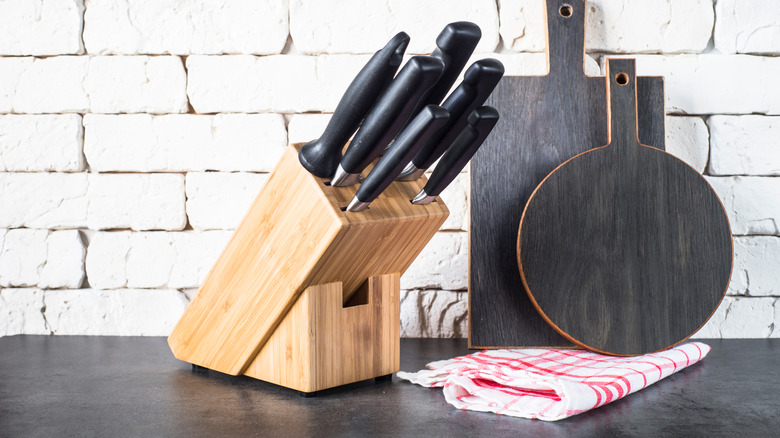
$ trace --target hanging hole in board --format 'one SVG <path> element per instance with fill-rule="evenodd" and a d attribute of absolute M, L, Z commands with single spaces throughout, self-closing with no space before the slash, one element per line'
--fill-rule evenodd
<path fill-rule="evenodd" d="M 628 84 L 629 80 L 629 76 L 625 73 L 618 73 L 615 78 L 616 83 L 619 85 L 623 86 Z"/>
<path fill-rule="evenodd" d="M 562 17 L 567 18 L 571 17 L 572 16 L 573 10 L 572 6 L 567 4 L 563 4 L 559 9 L 559 13 Z"/>

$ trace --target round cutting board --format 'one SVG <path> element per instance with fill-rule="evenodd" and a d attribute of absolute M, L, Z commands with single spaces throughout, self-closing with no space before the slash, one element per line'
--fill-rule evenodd
<path fill-rule="evenodd" d="M 579 345 L 598 352 L 620 355 L 635 355 L 661 350 L 681 342 L 700 328 L 714 312 L 725 294 L 732 267 L 732 238 L 726 214 L 718 197 L 703 177 L 686 163 L 663 151 L 640 144 L 637 137 L 636 84 L 634 59 L 608 60 L 606 80 L 610 139 L 608 145 L 582 153 L 565 162 L 548 175 L 533 193 L 522 215 L 518 236 L 517 253 L 522 280 L 533 303 L 544 319 L 565 337 Z"/>

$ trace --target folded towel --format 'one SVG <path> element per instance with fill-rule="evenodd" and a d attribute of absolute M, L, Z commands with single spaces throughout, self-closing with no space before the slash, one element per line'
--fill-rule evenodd
<path fill-rule="evenodd" d="M 557 349 L 513 349 L 487 350 L 451 359 L 428 363 L 427 369 L 415 373 L 397 372 L 398 377 L 426 387 L 442 387 L 446 401 L 458 408 L 547 421 L 560 420 L 601 406 L 631 394 L 703 359 L 711 349 L 707 344 L 692 342 L 660 352 L 632 357 L 614 357 L 581 350 Z"/>

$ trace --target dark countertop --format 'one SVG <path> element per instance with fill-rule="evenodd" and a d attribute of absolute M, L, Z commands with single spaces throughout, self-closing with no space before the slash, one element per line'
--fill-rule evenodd
<path fill-rule="evenodd" d="M 365 381 L 319 393 L 315 398 L 303 398 L 295 391 L 245 377 L 234 377 L 207 370 L 193 370 L 191 366 L 172 357 L 164 338 L 14 336 L 0 338 L 0 436 L 104 436 L 334 436 L 599 436 L 779 436 L 780 427 L 780 340 L 704 340 L 714 348 L 703 361 L 628 397 L 596 410 L 554 423 L 457 410 L 445 402 L 440 389 L 427 389 L 394 379 L 390 382 Z M 401 370 L 419 370 L 428 362 L 468 353 L 465 340 L 423 339 L 403 339 L 401 345 Z"/>

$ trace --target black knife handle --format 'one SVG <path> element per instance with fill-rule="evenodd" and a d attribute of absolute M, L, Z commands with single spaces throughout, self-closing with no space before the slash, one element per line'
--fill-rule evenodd
<path fill-rule="evenodd" d="M 421 108 L 430 104 L 439 105 L 449 91 L 472 54 L 482 35 L 479 26 L 471 22 L 462 21 L 451 23 L 444 27 L 436 40 L 437 49 L 430 55 L 444 61 L 444 69 L 441 76 L 416 106 L 412 114 L 417 114 Z"/>
<path fill-rule="evenodd" d="M 382 157 L 362 183 L 356 193 L 356 197 L 359 201 L 369 203 L 375 199 L 392 183 L 431 134 L 442 126 L 449 118 L 449 113 L 440 106 L 430 105 L 422 109 L 418 114 L 403 130 L 397 137 L 392 146 Z"/>
<path fill-rule="evenodd" d="M 393 80 L 366 117 L 352 141 L 341 162 L 341 166 L 348 174 L 360 173 L 375 158 L 379 155 L 390 142 L 396 137 L 408 118 L 411 111 L 424 92 L 440 77 L 443 67 L 443 61 L 429 56 L 415 56 L 410 59 Z"/>
<path fill-rule="evenodd" d="M 319 177 L 327 178 L 332 176 L 342 158 L 342 148 L 357 129 L 364 116 L 391 81 L 402 61 L 403 55 L 411 38 L 404 32 L 399 32 L 383 48 L 376 52 L 356 76 L 343 95 L 322 135 L 317 139 L 309 142 L 302 147 L 299 156 L 299 161 L 309 172 Z"/>
<path fill-rule="evenodd" d="M 467 124 L 467 119 L 474 109 L 482 105 L 499 82 L 504 73 L 504 66 L 500 61 L 490 58 L 475 61 L 465 72 L 463 81 L 442 105 L 446 109 L 450 112 L 450 119 L 446 126 L 424 146 L 411 161 L 417 169 L 427 169 L 444 153 Z"/>
<path fill-rule="evenodd" d="M 468 118 L 468 124 L 457 137 L 450 148 L 446 151 L 431 175 L 423 190 L 429 196 L 435 197 L 454 180 L 483 143 L 498 121 L 499 117 L 498 111 L 494 108 L 489 106 L 484 106 L 473 111 Z"/>

